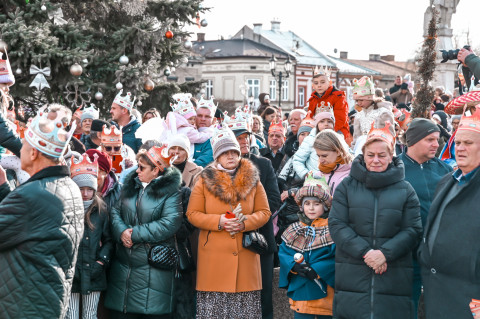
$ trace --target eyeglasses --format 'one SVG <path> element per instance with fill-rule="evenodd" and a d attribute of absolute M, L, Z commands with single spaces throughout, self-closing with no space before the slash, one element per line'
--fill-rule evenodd
<path fill-rule="evenodd" d="M 121 146 L 113 146 L 115 147 L 109 146 L 104 146 L 105 150 L 105 151 L 110 152 L 112 151 L 112 148 L 115 152 L 119 152 L 121 150 Z"/>
<path fill-rule="evenodd" d="M 137 165 L 140 171 L 142 171 L 148 167 L 146 166 L 144 166 L 139 164 Z"/>

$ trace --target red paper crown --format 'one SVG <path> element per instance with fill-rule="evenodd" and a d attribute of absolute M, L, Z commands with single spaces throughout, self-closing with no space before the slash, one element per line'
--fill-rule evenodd
<path fill-rule="evenodd" d="M 122 144 L 122 132 L 116 128 L 113 124 L 109 130 L 106 126 L 107 125 L 103 125 L 103 128 L 101 136 L 101 143 L 105 145 L 115 145 Z"/>
<path fill-rule="evenodd" d="M 94 161 L 92 162 L 89 157 L 85 152 L 82 156 L 82 160 L 80 160 L 77 164 L 74 160 L 74 158 L 72 155 L 70 168 L 71 176 L 72 178 L 79 175 L 88 174 L 98 177 L 98 160 L 97 162 L 98 155 L 94 154 Z"/>
<path fill-rule="evenodd" d="M 310 127 L 314 128 L 315 126 L 315 121 L 311 116 L 311 111 L 308 111 L 307 115 L 306 116 L 302 121 L 300 125 L 300 127 L 307 126 L 305 127 Z"/>
<path fill-rule="evenodd" d="M 405 124 L 410 120 L 411 115 L 412 114 L 405 109 L 402 109 L 400 110 L 396 108 L 394 108 L 393 111 L 395 119 L 395 120 L 403 130 Z"/>
<path fill-rule="evenodd" d="M 463 130 L 471 131 L 475 132 L 480 133 L 480 105 L 476 105 L 475 108 L 475 112 L 470 116 L 468 116 L 468 117 L 464 115 L 463 114 L 459 124 L 458 131 Z"/>
<path fill-rule="evenodd" d="M 278 132 L 285 136 L 285 130 L 281 122 L 279 123 L 274 123 L 272 122 L 269 128 L 268 133 L 269 134 L 273 133 L 274 132 Z"/>
<path fill-rule="evenodd" d="M 148 150 L 146 154 L 147 156 L 152 162 L 155 166 L 159 168 L 162 173 L 163 171 L 163 167 L 167 167 L 170 167 L 171 165 L 170 161 L 172 160 L 173 156 L 169 156 L 165 153 L 167 153 L 167 147 L 168 146 L 164 145 L 162 147 L 158 147 L 154 146 Z M 164 166 L 162 167 L 161 163 Z"/>
<path fill-rule="evenodd" d="M 386 142 L 393 147 L 393 146 L 395 142 L 395 138 L 392 134 L 389 129 L 391 125 L 390 121 L 386 121 L 384 127 L 382 128 L 374 128 L 374 123 L 372 123 L 371 129 L 367 136 L 367 142 L 373 140 L 381 140 Z"/>

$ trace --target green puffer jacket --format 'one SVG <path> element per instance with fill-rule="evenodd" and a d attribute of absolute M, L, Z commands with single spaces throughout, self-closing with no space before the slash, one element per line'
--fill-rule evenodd
<path fill-rule="evenodd" d="M 6 183 L 0 186 L 0 315 L 1 319 L 42 318 L 63 318 L 67 310 L 79 245 L 83 234 L 83 219 L 84 213 L 82 197 L 79 188 L 69 177 L 70 172 L 67 166 L 51 166 L 40 171 L 19 187 L 10 192 Z"/>
<path fill-rule="evenodd" d="M 167 168 L 163 175 L 153 180 L 144 189 L 135 172 L 130 173 L 125 180 L 120 200 L 111 212 L 112 230 L 112 236 L 116 244 L 116 254 L 112 261 L 105 304 L 107 308 L 126 313 L 132 313 L 158 315 L 172 313 L 174 306 L 173 302 L 174 294 L 174 271 L 165 271 L 154 268 L 148 264 L 147 255 L 151 246 L 160 243 L 175 248 L 174 235 L 182 224 L 182 210 L 180 193 L 181 173 L 175 168 Z M 123 246 L 120 239 L 122 232 L 129 228 L 133 228 L 132 237 L 133 247 L 129 249 Z"/>

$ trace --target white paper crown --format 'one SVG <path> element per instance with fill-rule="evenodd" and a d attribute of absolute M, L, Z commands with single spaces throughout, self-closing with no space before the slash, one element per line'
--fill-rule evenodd
<path fill-rule="evenodd" d="M 326 66 L 315 66 L 313 69 L 313 76 L 318 75 L 326 75 L 324 76 L 330 77 L 332 72 L 330 68 Z"/>
<path fill-rule="evenodd" d="M 184 116 L 191 113 L 195 113 L 195 109 L 191 101 L 192 94 L 188 93 L 178 93 L 171 96 L 175 103 L 170 103 L 170 105 L 173 111 L 174 112 Z"/>
<path fill-rule="evenodd" d="M 202 96 L 198 104 L 198 107 L 196 108 L 206 108 L 210 110 L 212 118 L 213 116 L 214 118 L 217 107 L 217 105 L 215 105 L 213 101 L 214 97 L 212 95 L 211 98 L 209 100 L 205 100 Z"/>
<path fill-rule="evenodd" d="M 215 128 L 213 136 L 211 139 L 211 142 L 212 148 L 220 141 L 228 139 L 236 142 L 236 138 L 232 130 L 222 123 L 222 124 Z"/>
<path fill-rule="evenodd" d="M 49 111 L 48 105 L 40 108 L 38 113 L 29 126 L 25 134 L 26 139 L 30 145 L 45 154 L 57 158 L 62 157 L 75 130 L 76 126 L 76 122 L 73 120 L 70 131 L 67 132 L 65 129 L 68 123 L 63 119 L 68 118 L 68 114 L 64 111 L 60 109 L 55 112 L 50 114 L 56 114 L 56 118 L 52 120 L 48 119 Z"/>
<path fill-rule="evenodd" d="M 231 130 L 239 130 L 244 129 L 250 131 L 251 131 L 252 123 L 252 111 L 249 107 L 248 105 L 244 106 L 241 106 L 236 109 L 235 114 L 233 117 L 225 117 L 225 122 L 227 125 Z"/>
<path fill-rule="evenodd" d="M 123 88 L 116 96 L 113 103 L 114 103 L 129 110 L 131 112 L 134 106 L 135 101 L 136 99 L 135 97 L 131 98 L 132 97 L 130 92 L 126 92 L 128 93 L 124 96 L 122 96 L 123 90 Z"/>
<path fill-rule="evenodd" d="M 88 113 L 92 114 L 92 115 L 94 119 L 98 119 L 99 117 L 99 110 L 95 109 L 95 104 L 91 103 L 89 107 L 84 108 L 83 113 L 83 114 Z"/>

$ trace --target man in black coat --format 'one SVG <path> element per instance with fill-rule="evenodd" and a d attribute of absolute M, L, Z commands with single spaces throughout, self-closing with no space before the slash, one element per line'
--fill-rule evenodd
<path fill-rule="evenodd" d="M 480 106 L 476 106 L 476 111 L 472 117 L 462 118 L 455 137 L 455 150 L 458 170 L 451 174 L 445 175 L 439 182 L 428 216 L 423 239 L 419 247 L 418 259 L 422 269 L 422 279 L 424 287 L 424 300 L 427 319 L 450 318 L 462 319 L 472 318 L 472 312 L 468 306 L 473 299 L 480 299 L 480 247 L 477 243 L 480 232 L 480 222 L 478 212 L 478 199 L 480 195 Z"/>
<path fill-rule="evenodd" d="M 242 156 L 248 158 L 255 164 L 259 171 L 260 175 L 260 180 L 266 192 L 270 210 L 272 214 L 277 211 L 281 203 L 280 194 L 275 174 L 271 162 L 267 159 L 251 154 L 250 151 L 251 140 L 249 131 L 245 129 L 233 130 L 239 143 Z M 272 283 L 273 279 L 274 255 L 276 248 L 272 219 L 270 219 L 259 231 L 264 235 L 268 243 L 269 249 L 268 253 L 260 256 L 261 263 L 262 283 L 261 299 L 262 309 L 262 318 L 273 318 Z"/>
<path fill-rule="evenodd" d="M 284 146 L 285 152 L 288 157 L 292 157 L 298 149 L 299 145 L 298 146 L 297 134 L 300 127 L 301 122 L 306 116 L 306 112 L 301 109 L 294 109 L 289 115 L 288 120 L 289 122 L 290 132 L 289 132 Z"/>
<path fill-rule="evenodd" d="M 63 318 L 66 313 L 73 279 L 79 244 L 83 236 L 84 212 L 82 197 L 79 188 L 70 178 L 69 168 L 60 164 L 60 159 L 67 141 L 57 138 L 68 134 L 61 129 L 50 134 L 44 133 L 45 127 L 61 127 L 61 122 L 58 117 L 54 122 L 44 117 L 37 122 L 38 117 L 29 125 L 21 151 L 21 168 L 32 177 L 23 184 L 11 192 L 6 182 L 5 171 L 0 168 L 0 304 L 1 318 Z"/>

